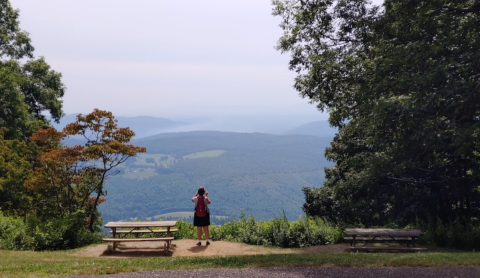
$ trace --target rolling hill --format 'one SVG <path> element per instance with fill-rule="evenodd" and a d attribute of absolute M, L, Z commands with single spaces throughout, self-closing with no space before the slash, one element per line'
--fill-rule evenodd
<path fill-rule="evenodd" d="M 121 168 L 121 173 L 108 180 L 105 186 L 108 193 L 106 202 L 99 207 L 105 221 L 138 218 L 142 219 L 168 213 L 179 212 L 193 212 L 193 206 L 190 200 L 199 186 L 205 186 L 210 193 L 212 203 L 210 207 L 213 216 L 238 216 L 242 209 L 260 219 L 268 219 L 285 213 L 289 219 L 295 219 L 303 213 L 301 207 L 304 202 L 303 186 L 321 186 L 323 181 L 323 168 L 333 165 L 324 158 L 324 150 L 329 144 L 330 139 L 301 135 L 276 135 L 257 133 L 244 133 L 199 131 L 197 132 L 167 133 L 133 140 L 132 144 L 146 147 L 148 152 L 128 160 Z"/>

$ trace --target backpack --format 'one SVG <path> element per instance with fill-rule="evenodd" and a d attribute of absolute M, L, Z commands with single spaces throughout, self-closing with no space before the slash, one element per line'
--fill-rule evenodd
<path fill-rule="evenodd" d="M 207 213 L 207 207 L 205 203 L 205 198 L 202 196 L 197 196 L 197 204 L 195 208 L 195 213 L 197 217 L 205 217 Z"/>

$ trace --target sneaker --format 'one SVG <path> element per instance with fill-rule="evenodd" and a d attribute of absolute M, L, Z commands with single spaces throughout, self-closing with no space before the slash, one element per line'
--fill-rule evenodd
<path fill-rule="evenodd" d="M 206 245 L 210 245 L 210 241 L 207 240 L 206 243 Z"/>
<path fill-rule="evenodd" d="M 195 245 L 200 246 L 201 246 L 201 242 L 200 241 Z M 207 244 L 208 244 L 208 243 L 207 242 Z"/>

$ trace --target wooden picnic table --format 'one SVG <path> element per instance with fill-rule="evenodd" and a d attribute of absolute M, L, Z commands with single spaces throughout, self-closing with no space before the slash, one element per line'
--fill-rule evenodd
<path fill-rule="evenodd" d="M 366 228 L 357 228 L 353 229 L 346 229 L 345 234 L 350 237 L 344 238 L 351 241 L 351 250 L 368 250 L 375 249 L 394 250 L 399 251 L 403 250 L 408 251 L 425 251 L 427 248 L 416 248 L 415 245 L 416 239 L 423 233 L 417 229 L 396 229 L 374 228 L 364 229 Z M 402 244 L 406 243 L 407 247 L 388 247 L 366 246 L 367 242 L 392 242 Z M 359 241 L 363 241 L 365 245 L 360 247 L 355 245 Z M 409 246 L 411 243 L 412 247 Z"/>
<path fill-rule="evenodd" d="M 173 232 L 177 231 L 177 229 L 170 229 L 176 225 L 177 221 L 156 221 L 124 222 L 120 221 L 118 222 L 109 222 L 104 226 L 111 229 L 112 238 L 103 238 L 103 241 L 109 242 L 113 242 L 113 251 L 115 251 L 117 242 L 122 242 L 152 241 L 164 241 L 164 250 L 165 254 L 168 252 L 171 242 L 174 238 L 172 235 Z M 138 234 L 149 234 L 147 233 L 160 234 L 165 234 L 165 237 L 158 237 L 138 238 Z M 129 235 L 134 235 L 136 238 L 126 237 Z"/>

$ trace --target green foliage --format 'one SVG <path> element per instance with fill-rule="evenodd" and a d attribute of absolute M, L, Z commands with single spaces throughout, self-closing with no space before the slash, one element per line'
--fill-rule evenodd
<path fill-rule="evenodd" d="M 31 216 L 25 221 L 17 217 L 10 217 L 4 216 L 0 211 L 0 249 L 13 250 L 33 250 L 37 251 L 46 250 L 58 250 L 76 248 L 101 241 L 98 231 L 91 232 L 84 228 L 86 215 L 82 212 L 75 213 L 75 214 L 49 221 L 43 221 Z"/>
<path fill-rule="evenodd" d="M 30 177 L 32 173 L 32 166 L 29 160 L 32 156 L 32 149 L 24 142 L 16 139 L 12 140 L 4 140 L 4 128 L 0 128 L 0 211 L 4 211 L 8 215 L 24 215 L 29 208 L 31 202 L 31 198 L 24 188 L 24 181 Z"/>
<path fill-rule="evenodd" d="M 20 218 L 14 217 L 5 217 L 0 210 L 0 249 L 13 250 L 29 250 L 28 246 L 31 246 L 33 240 L 27 236 L 27 226 Z"/>
<path fill-rule="evenodd" d="M 330 1 L 315 0 L 309 1 L 274 0 L 274 15 L 282 17 L 281 28 L 285 31 L 278 44 L 278 50 L 291 53 L 290 69 L 296 71 L 295 87 L 301 96 L 310 98 L 319 108 L 330 113 L 329 122 L 340 130 L 325 153 L 327 158 L 335 162 L 335 166 L 326 170 L 326 180 L 323 188 L 305 188 L 306 201 L 304 209 L 309 215 L 319 215 L 339 224 L 374 226 L 393 224 L 401 226 L 438 218 L 437 224 L 447 226 L 455 223 L 465 227 L 480 217 L 480 164 L 475 154 L 480 147 L 480 88 L 479 84 L 480 68 L 477 62 L 480 58 L 480 4 L 476 1 L 465 0 L 452 2 L 444 0 L 419 1 L 385 0 L 383 10 L 362 0 Z"/>
<path fill-rule="evenodd" d="M 253 216 L 249 216 L 243 212 L 240 219 L 225 223 L 220 226 L 214 225 L 210 226 L 210 238 L 213 240 L 224 240 L 244 243 L 254 245 L 259 245 L 292 248 L 338 243 L 341 239 L 343 231 L 328 224 L 319 218 L 303 217 L 296 221 L 289 221 L 285 216 L 272 219 L 268 221 L 257 221 Z M 196 229 L 191 222 L 186 222 L 179 220 L 177 226 L 179 230 L 175 235 L 176 238 L 184 238 L 197 239 Z"/>
<path fill-rule="evenodd" d="M 197 235 L 196 227 L 194 227 L 192 222 L 187 222 L 182 220 L 178 220 L 177 223 L 176 227 L 178 230 L 175 234 L 175 238 L 178 239 L 196 239 Z"/>
<path fill-rule="evenodd" d="M 439 218 L 438 218 L 427 223 L 419 223 L 418 227 L 424 233 L 420 239 L 423 242 L 430 245 L 436 245 L 440 247 L 468 250 L 480 250 L 480 226 L 477 224 L 470 224 L 466 226 L 461 223 L 455 223 L 448 225 L 444 225 Z"/>

